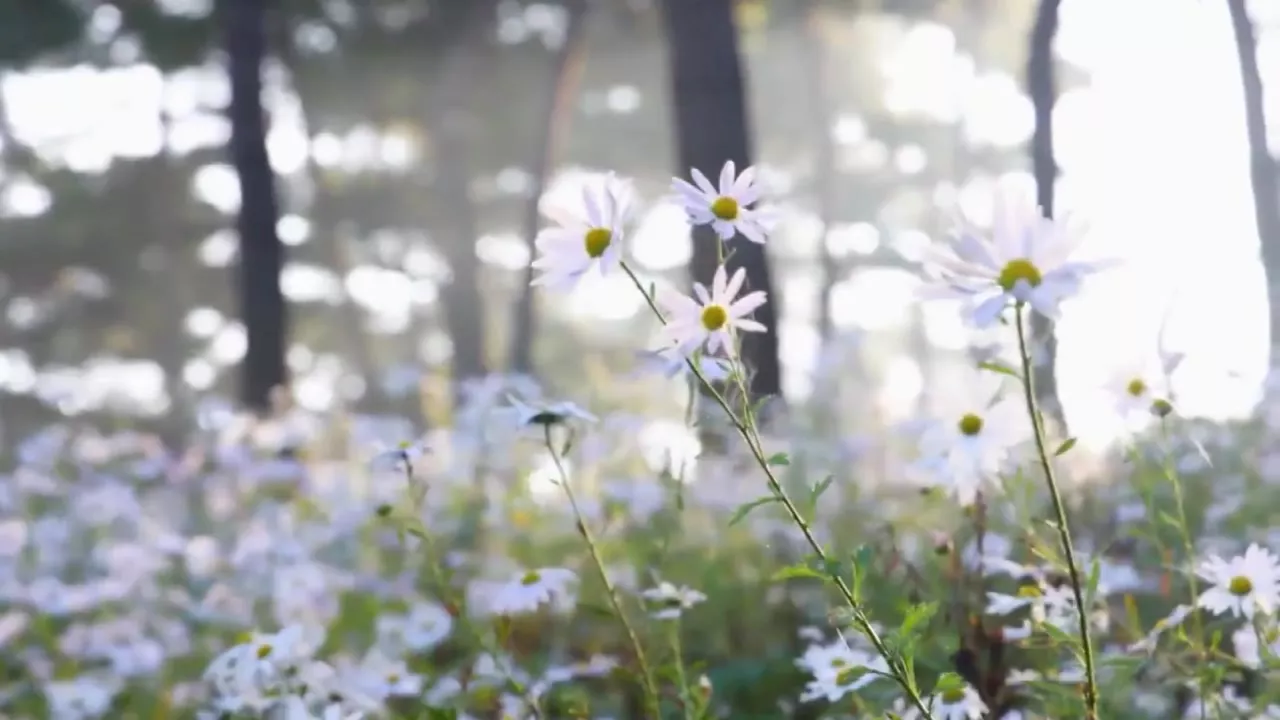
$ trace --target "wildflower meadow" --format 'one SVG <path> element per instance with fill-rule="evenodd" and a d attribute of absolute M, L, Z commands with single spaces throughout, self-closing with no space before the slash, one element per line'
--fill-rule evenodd
<path fill-rule="evenodd" d="M 953 416 L 916 419 L 873 437 L 852 438 L 830 431 L 822 403 L 791 412 L 752 396 L 739 348 L 745 336 L 767 330 L 752 316 L 773 299 L 749 286 L 733 255 L 745 243 L 768 244 L 775 218 L 754 169 L 725 164 L 715 182 L 696 169 L 669 188 L 691 222 L 714 228 L 721 258 L 712 283 L 687 293 L 637 272 L 620 252 L 642 198 L 621 175 L 594 175 L 574 204 L 550 207 L 537 244 L 535 284 L 565 294 L 591 273 L 627 277 L 652 311 L 653 335 L 636 339 L 637 375 L 553 392 L 523 377 L 495 375 L 471 384 L 448 425 L 422 429 L 398 420 L 282 412 L 268 419 L 228 416 L 178 455 L 136 432 L 105 435 L 56 425 L 20 443 L 0 486 L 0 712 L 10 718 L 413 718 L 680 718 L 993 718 L 1280 718 L 1277 536 L 1274 413 L 1229 426 L 1183 419 L 1171 390 L 1182 358 L 1157 351 L 1099 389 L 1128 432 L 1107 459 L 1107 483 L 1082 483 L 1072 462 L 1076 445 L 1037 404 L 1033 317 L 1049 317 L 1119 263 L 1085 252 L 1070 218 L 1050 220 L 1017 188 L 996 186 L 991 223 L 960 217 L 920 261 L 925 301 L 959 302 L 968 324 L 999 336 L 969 380 L 986 399 Z M 658 418 L 679 438 L 656 451 L 642 438 Z M 841 403 L 839 360 L 829 364 L 830 406 Z M 867 453 L 878 453 L 886 477 L 865 477 Z"/>

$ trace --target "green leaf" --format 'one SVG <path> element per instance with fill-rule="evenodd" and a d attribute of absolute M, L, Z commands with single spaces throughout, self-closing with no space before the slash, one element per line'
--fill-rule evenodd
<path fill-rule="evenodd" d="M 425 710 L 427 720 L 457 720 L 458 716 L 458 711 L 454 708 L 438 708 L 430 707 Z"/>
<path fill-rule="evenodd" d="M 767 459 L 767 464 L 771 466 L 786 466 L 790 465 L 790 459 L 786 452 L 779 452 L 774 454 Z"/>
<path fill-rule="evenodd" d="M 845 669 L 838 673 L 837 678 L 837 682 L 841 685 L 848 685 L 867 675 L 876 672 L 867 666 L 856 666 Z"/>
<path fill-rule="evenodd" d="M 821 481 L 813 486 L 810 492 L 809 503 L 811 508 L 815 507 L 822 494 L 831 486 L 835 479 L 833 475 L 828 475 Z"/>
<path fill-rule="evenodd" d="M 1059 456 L 1063 455 L 1072 449 L 1077 444 L 1077 438 L 1071 437 L 1064 440 L 1054 452 L 1054 456 Z"/>
<path fill-rule="evenodd" d="M 806 565 L 802 564 L 798 564 L 785 567 L 776 572 L 771 578 L 771 582 L 775 582 L 800 578 L 807 578 L 826 579 L 821 573 Z"/>
<path fill-rule="evenodd" d="M 899 629 L 899 633 L 904 639 L 908 638 L 917 627 L 928 623 L 936 613 L 938 608 L 937 603 L 931 602 L 927 602 L 913 605 L 906 615 Z"/>
<path fill-rule="evenodd" d="M 1011 377 L 1021 380 L 1021 374 L 1016 370 L 999 362 L 991 361 L 979 363 L 977 367 L 980 369 L 986 370 Z"/>
<path fill-rule="evenodd" d="M 780 498 L 775 495 L 762 497 L 739 506 L 731 517 L 729 524 L 730 528 L 743 520 L 750 512 L 759 507 L 771 503 L 780 502 Z"/>
<path fill-rule="evenodd" d="M 961 676 L 956 673 L 948 671 L 941 674 L 938 678 L 932 693 L 940 695 L 950 692 L 961 691 L 966 687 L 966 682 Z"/>
<path fill-rule="evenodd" d="M 1095 557 L 1091 562 L 1090 573 L 1088 577 L 1085 595 L 1085 601 L 1090 602 L 1096 595 L 1100 578 L 1101 567 L 1099 559 Z"/>

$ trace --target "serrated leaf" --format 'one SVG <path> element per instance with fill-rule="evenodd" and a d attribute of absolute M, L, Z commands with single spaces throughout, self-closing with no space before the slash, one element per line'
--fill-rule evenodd
<path fill-rule="evenodd" d="M 1077 438 L 1073 437 L 1069 437 L 1059 445 L 1059 446 L 1054 452 L 1054 456 L 1060 456 L 1071 450 L 1077 444 Z"/>
<path fill-rule="evenodd" d="M 937 603 L 931 602 L 927 602 L 914 605 L 910 608 L 901 624 L 898 632 L 902 635 L 904 639 L 910 637 L 912 633 L 917 627 L 928 623 L 936 613 L 938 607 Z"/>
<path fill-rule="evenodd" d="M 771 581 L 775 582 L 800 578 L 807 578 L 826 579 L 823 575 L 812 568 L 802 564 L 798 564 L 782 568 L 771 576 Z"/>
<path fill-rule="evenodd" d="M 775 494 L 770 496 L 765 496 L 739 506 L 735 511 L 728 524 L 731 527 L 743 520 L 752 511 L 760 506 L 781 501 Z"/>

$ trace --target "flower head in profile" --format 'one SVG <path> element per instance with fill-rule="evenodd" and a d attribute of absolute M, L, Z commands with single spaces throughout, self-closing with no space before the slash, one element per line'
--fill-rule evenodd
<path fill-rule="evenodd" d="M 551 204 L 541 210 L 554 224 L 538 233 L 535 243 L 539 256 L 533 261 L 533 267 L 540 272 L 532 283 L 558 289 L 569 289 L 594 266 L 604 273 L 617 265 L 621 256 L 624 229 L 630 214 L 630 187 L 610 173 L 587 182 L 581 192 L 582 207 L 575 210 Z"/>
<path fill-rule="evenodd" d="M 764 244 L 768 228 L 768 215 L 761 210 L 749 208 L 761 197 L 761 189 L 756 183 L 755 167 L 748 167 L 737 175 L 734 161 L 729 161 L 722 167 L 717 188 L 701 171 L 695 168 L 691 172 L 694 183 L 678 178 L 673 178 L 672 187 L 690 222 L 695 225 L 710 225 L 721 240 L 728 241 L 739 233 L 752 242 Z"/>
<path fill-rule="evenodd" d="M 687 355 L 704 346 L 707 353 L 733 352 L 732 332 L 766 332 L 766 326 L 749 318 L 754 311 L 765 304 L 767 297 L 765 291 L 751 291 L 739 297 L 746 279 L 745 268 L 740 268 L 730 277 L 725 267 L 721 265 L 715 272 L 711 289 L 699 283 L 694 284 L 694 298 L 669 289 L 659 294 L 658 302 L 669 321 L 663 330 L 667 340 L 683 354 Z"/>
<path fill-rule="evenodd" d="M 999 187 L 993 197 L 994 217 L 989 233 L 962 216 L 948 242 L 929 246 L 923 265 L 924 272 L 933 282 L 925 288 L 924 297 L 958 299 L 970 302 L 970 320 L 978 327 L 988 327 L 994 324 L 1010 304 L 1024 304 L 1041 315 L 1056 319 L 1061 301 L 1076 295 L 1085 277 L 1103 268 L 1105 264 L 1073 261 L 1082 237 L 1063 221 L 1045 217 L 1027 192 Z"/>
<path fill-rule="evenodd" d="M 1274 611 L 1280 591 L 1280 563 L 1272 553 L 1256 544 L 1252 544 L 1242 555 L 1226 560 L 1214 555 L 1201 562 L 1196 573 L 1211 585 L 1197 600 L 1197 605 L 1215 615 L 1230 614 L 1235 617 L 1251 619 L 1257 614 L 1269 615 Z"/>
<path fill-rule="evenodd" d="M 522 426 L 545 426 L 560 425 L 575 420 L 589 422 L 596 422 L 598 418 L 571 401 L 560 401 L 556 402 L 534 401 L 527 402 L 513 396 L 509 396 L 510 410 L 515 416 L 516 423 Z"/>
<path fill-rule="evenodd" d="M 641 595 L 655 606 L 650 615 L 655 619 L 664 620 L 678 619 L 684 611 L 706 600 L 706 595 L 699 591 L 683 586 L 677 586 L 663 580 L 657 587 L 643 591 Z"/>

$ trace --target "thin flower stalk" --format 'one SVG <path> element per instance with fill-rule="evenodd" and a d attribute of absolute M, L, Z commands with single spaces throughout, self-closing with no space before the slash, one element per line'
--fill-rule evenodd
<path fill-rule="evenodd" d="M 735 413 L 722 393 L 705 377 L 694 360 L 686 360 L 691 372 L 708 392 L 724 413 L 736 431 L 745 442 L 755 462 L 763 472 L 770 492 L 781 503 L 790 519 L 800 531 L 815 556 L 825 568 L 831 568 L 827 553 L 796 505 L 777 478 L 765 454 L 753 421 L 746 422 Z M 850 609 L 854 625 L 871 643 L 876 651 L 886 662 L 892 676 L 907 696 L 908 700 L 921 714 L 922 720 L 933 720 L 934 716 L 916 687 L 915 680 L 900 660 L 896 658 L 874 628 L 848 584 L 835 570 L 827 570 L 828 577 L 836 587 Z M 621 267 L 637 288 L 656 317 L 665 325 L 667 321 L 657 304 L 638 277 L 626 262 L 621 262 Z"/>
<path fill-rule="evenodd" d="M 1049 492 L 1055 514 L 1055 521 L 1077 609 L 1078 627 L 1082 649 L 1085 674 L 1085 700 L 1086 720 L 1098 720 L 1098 696 L 1094 654 L 1089 626 L 1089 615 L 1085 604 L 1084 587 L 1074 549 L 1065 508 L 1047 445 L 1043 417 L 1037 403 L 1033 377 L 1032 360 L 1026 335 L 1024 303 L 1020 301 L 1015 304 L 1015 321 L 1019 350 L 1024 400 L 1031 419 L 1038 458 Z"/>
<path fill-rule="evenodd" d="M 584 539 L 594 566 L 601 580 L 612 609 L 625 631 L 640 669 L 647 711 L 651 717 L 659 718 L 661 706 L 655 676 L 638 635 L 622 605 L 618 591 L 609 576 L 597 543 L 581 511 L 558 450 L 552 439 L 552 424 L 545 424 L 544 429 L 545 446 L 552 460 L 559 482 L 570 504 L 579 532 Z"/>

